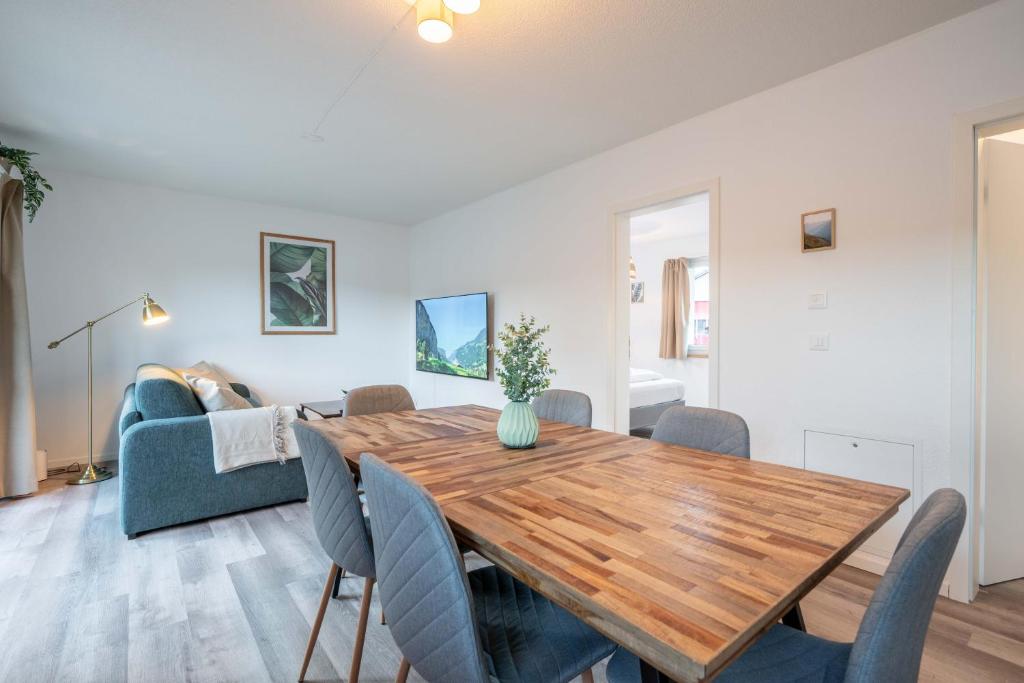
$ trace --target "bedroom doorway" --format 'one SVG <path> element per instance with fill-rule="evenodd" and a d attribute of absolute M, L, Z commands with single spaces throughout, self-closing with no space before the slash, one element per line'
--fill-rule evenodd
<path fill-rule="evenodd" d="M 690 188 L 665 197 L 651 198 L 615 214 L 617 254 L 617 290 L 625 295 L 616 301 L 616 430 L 647 438 L 662 412 L 676 405 L 711 407 L 717 406 L 717 282 L 717 181 Z"/>

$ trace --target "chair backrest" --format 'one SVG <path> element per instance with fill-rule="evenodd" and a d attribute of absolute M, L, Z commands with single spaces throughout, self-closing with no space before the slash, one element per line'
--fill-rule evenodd
<path fill-rule="evenodd" d="M 373 385 L 356 388 L 350 391 L 347 396 L 344 411 L 345 417 L 385 412 L 394 412 L 408 410 L 415 410 L 415 405 L 411 396 L 406 388 L 400 385 Z"/>
<path fill-rule="evenodd" d="M 137 370 L 135 385 L 135 398 L 136 408 L 144 420 L 197 416 L 204 414 L 204 410 L 186 381 L 171 368 L 158 364 L 142 364 Z"/>
<path fill-rule="evenodd" d="M 534 400 L 532 405 L 535 414 L 538 418 L 571 424 L 577 426 L 590 428 L 592 424 L 592 407 L 590 398 L 584 393 L 574 391 L 553 389 L 545 391 Z"/>
<path fill-rule="evenodd" d="M 738 415 L 722 410 L 684 406 L 669 408 L 659 417 L 650 439 L 696 449 L 746 458 L 750 458 L 750 443 L 749 432 L 746 422 Z"/>
<path fill-rule="evenodd" d="M 427 491 L 405 475 L 391 468 L 371 454 L 363 453 L 359 470 L 366 490 L 372 530 L 377 551 L 377 577 L 382 605 L 392 635 L 401 653 L 424 679 L 431 682 L 456 681 L 471 683 L 487 683 L 489 679 L 482 652 L 474 614 L 473 602 L 463 561 L 449 527 L 439 507 Z"/>
<path fill-rule="evenodd" d="M 913 682 L 917 680 L 927 629 L 938 593 L 965 522 L 966 506 L 963 496 L 953 489 L 941 489 L 929 496 L 913 517 L 902 536 L 888 568 L 875 591 L 858 631 L 852 650 L 845 677 L 847 683 L 867 683 L 873 681 Z"/>
<path fill-rule="evenodd" d="M 320 431 L 301 421 L 294 421 L 293 427 L 299 447 L 309 492 L 309 500 L 316 535 L 323 549 L 334 562 L 356 576 L 375 577 L 375 568 L 372 545 L 352 474 L 342 454 Z"/>

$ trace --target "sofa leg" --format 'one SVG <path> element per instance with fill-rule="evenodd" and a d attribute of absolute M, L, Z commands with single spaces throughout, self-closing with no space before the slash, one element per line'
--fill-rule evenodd
<path fill-rule="evenodd" d="M 130 533 L 128 534 L 127 535 L 127 540 L 135 540 L 139 534 L 135 533 Z"/>

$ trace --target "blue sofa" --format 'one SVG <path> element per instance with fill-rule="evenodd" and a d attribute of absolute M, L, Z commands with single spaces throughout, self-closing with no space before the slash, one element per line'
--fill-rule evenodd
<path fill-rule="evenodd" d="M 126 388 L 119 422 L 120 444 L 119 469 L 122 531 L 132 539 L 140 532 L 254 508 L 307 498 L 307 487 L 301 459 L 288 460 L 285 464 L 271 463 L 251 466 L 232 472 L 217 474 L 214 469 L 211 427 L 202 407 L 185 381 L 170 368 L 155 364 L 139 366 L 135 381 Z M 231 384 L 236 391 L 256 405 L 245 385 Z"/>

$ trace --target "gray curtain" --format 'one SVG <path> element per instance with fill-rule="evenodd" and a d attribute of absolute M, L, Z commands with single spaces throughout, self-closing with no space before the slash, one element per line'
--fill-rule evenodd
<path fill-rule="evenodd" d="M 37 490 L 35 461 L 36 439 L 35 405 L 32 378 L 28 312 L 24 266 L 22 221 L 24 188 L 22 181 L 11 178 L 6 160 L 0 158 L 0 498 L 30 494 Z"/>
<path fill-rule="evenodd" d="M 659 358 L 668 359 L 685 359 L 687 355 L 687 329 L 690 305 L 690 291 L 687 259 L 683 258 L 667 259 L 663 264 L 662 283 L 662 304 Z"/>

